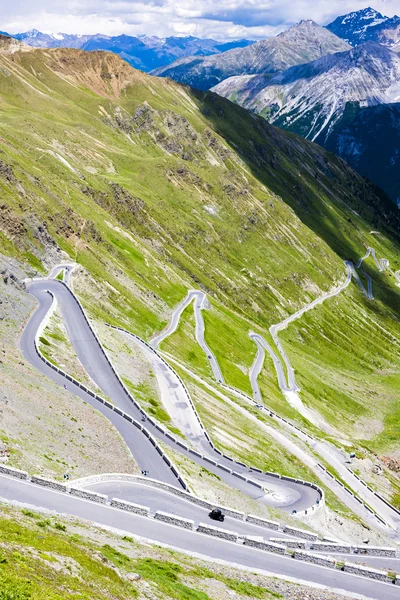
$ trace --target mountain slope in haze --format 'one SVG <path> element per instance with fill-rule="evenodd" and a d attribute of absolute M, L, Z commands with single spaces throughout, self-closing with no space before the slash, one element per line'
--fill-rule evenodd
<path fill-rule="evenodd" d="M 344 158 L 351 166 L 363 175 L 368 177 L 382 188 L 386 190 L 390 197 L 400 206 L 400 103 L 396 103 L 364 108 L 360 109 L 350 121 L 343 119 L 343 124 L 339 123 L 330 137 L 327 144 L 327 148 Z"/>
<path fill-rule="evenodd" d="M 257 352 L 248 335 L 251 329 L 267 335 L 270 327 L 345 279 L 344 259 L 356 260 L 372 245 L 379 256 L 389 259 L 393 271 L 399 269 L 399 215 L 387 197 L 334 155 L 300 137 L 281 130 L 214 93 L 194 91 L 166 79 L 151 77 L 132 68 L 113 53 L 30 48 L 28 52 L 0 53 L 0 132 L 3 147 L 0 156 L 0 251 L 30 265 L 32 275 L 59 261 L 63 251 L 85 268 L 74 286 L 91 317 L 125 327 L 147 339 L 163 328 L 172 310 L 193 287 L 207 292 L 211 307 L 205 314 L 207 342 L 217 355 L 227 383 L 249 390 L 248 370 Z M 364 440 L 372 421 L 383 437 L 371 436 L 364 445 L 380 452 L 393 451 L 397 429 L 390 419 L 398 418 L 396 378 L 400 354 L 392 339 L 399 337 L 398 293 L 393 275 L 365 266 L 373 279 L 375 302 L 368 301 L 354 282 L 340 298 L 321 307 L 324 324 L 315 319 L 291 330 L 287 346 L 290 356 L 308 365 L 297 367 L 296 375 L 308 377 L 304 387 L 308 403 L 344 434 Z M 272 365 L 268 365 L 268 402 L 298 423 L 307 426 L 278 390 Z M 3 47 L 16 41 L 0 38 Z M 195 357 L 188 366 L 196 371 Z"/>
<path fill-rule="evenodd" d="M 230 78 L 212 89 L 216 92 L 264 116 L 271 122 L 330 148 L 335 148 L 341 156 L 348 158 L 351 149 L 345 149 L 343 144 L 335 145 L 329 144 L 330 137 L 334 136 L 337 128 L 341 129 L 349 123 L 362 107 L 400 102 L 400 56 L 387 48 L 372 42 L 368 42 L 347 52 L 323 57 L 308 64 L 292 67 L 283 73 L 267 79 L 261 75 Z M 381 176 L 374 180 L 378 183 L 383 184 L 385 189 L 393 193 L 393 186 L 385 187 L 388 182 L 382 172 Z M 371 158 L 374 151 L 374 145 L 372 137 L 367 155 Z M 398 171 L 396 160 L 390 169 L 394 174 Z M 392 136 L 396 136 L 397 126 L 390 131 Z M 359 163 L 351 161 L 353 166 Z M 397 175 L 400 183 L 400 174 Z"/>
<path fill-rule="evenodd" d="M 400 50 L 400 17 L 396 16 L 389 18 L 370 7 L 364 9 L 346 14 L 338 17 L 331 23 L 327 25 L 327 29 L 353 46 L 359 45 L 368 41 L 373 41 L 390 47 L 395 50 Z"/>
<path fill-rule="evenodd" d="M 207 55 L 226 51 L 232 48 L 242 48 L 253 43 L 249 40 L 239 40 L 225 43 L 210 39 L 202 39 L 191 36 L 181 37 L 174 36 L 163 38 L 143 35 L 135 36 L 124 35 L 114 36 L 107 36 L 102 34 L 88 35 L 78 35 L 61 33 L 51 34 L 33 29 L 26 32 L 11 35 L 16 39 L 32 47 L 52 48 L 63 47 L 81 49 L 89 51 L 98 50 L 110 51 L 119 55 L 131 65 L 142 70 L 147 71 L 166 65 L 179 58 L 191 55 Z"/>
<path fill-rule="evenodd" d="M 350 49 L 348 44 L 312 21 L 303 21 L 275 37 L 264 40 L 242 49 L 236 49 L 220 54 L 207 57 L 189 57 L 178 60 L 164 68 L 154 70 L 152 74 L 164 77 L 168 77 L 198 89 L 205 90 L 232 76 L 246 74 L 257 74 L 262 73 L 266 75 L 282 71 L 293 65 L 305 63 L 325 55 Z"/>

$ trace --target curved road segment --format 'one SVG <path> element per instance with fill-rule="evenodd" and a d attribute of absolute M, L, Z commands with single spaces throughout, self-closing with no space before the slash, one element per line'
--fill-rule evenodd
<path fill-rule="evenodd" d="M 82 499 L 69 497 L 49 489 L 42 489 L 29 483 L 0 476 L 2 496 L 7 499 L 69 514 L 96 521 L 101 524 L 119 528 L 161 543 L 170 544 L 172 539 L 175 547 L 182 550 L 203 554 L 209 558 L 223 559 L 231 563 L 293 577 L 363 595 L 367 587 L 369 598 L 394 600 L 399 597 L 395 586 L 332 570 L 316 565 L 298 562 L 286 557 L 278 556 L 215 538 L 211 545 L 209 537 L 134 515 L 106 506 L 95 504 Z M 37 355 L 34 343 L 35 338 L 52 306 L 53 298 L 46 290 L 51 291 L 59 303 L 64 321 L 70 338 L 78 357 L 88 374 L 111 400 L 122 409 L 136 418 L 140 418 L 141 414 L 127 395 L 105 356 L 97 339 L 89 327 L 73 295 L 61 282 L 48 279 L 34 281 L 26 285 L 30 292 L 37 298 L 39 305 L 25 329 L 21 338 L 21 348 L 26 358 L 38 369 L 61 385 L 65 385 L 65 378 L 45 364 Z M 176 486 L 176 479 L 145 436 L 117 414 L 68 382 L 70 389 L 109 418 L 123 436 L 141 468 L 151 464 L 151 476 Z M 172 499 L 162 491 L 149 490 L 142 486 L 110 481 L 91 485 L 91 489 L 137 501 L 139 497 L 153 509 L 167 510 L 179 505 L 179 512 L 197 522 L 205 519 L 205 510 L 194 506 L 184 500 Z M 215 378 L 220 382 L 224 381 L 217 362 L 204 340 L 204 323 L 201 312 L 207 300 L 202 292 L 191 291 L 175 312 L 167 330 L 151 341 L 154 348 L 177 328 L 180 316 L 188 304 L 193 300 L 196 317 L 196 339 L 208 356 Z M 240 522 L 230 523 L 228 519 L 224 527 L 249 535 L 267 535 L 256 526 Z M 324 299 L 340 292 L 349 283 L 347 279 L 344 285 L 306 307 L 282 323 L 274 327 L 274 334 L 289 322 Z M 65 282 L 70 283 L 70 274 L 75 265 L 63 265 Z M 372 295 L 372 285 L 368 280 L 368 291 L 360 284 L 367 298 Z M 349 280 L 354 273 L 354 266 L 347 263 Z M 294 486 L 293 492 L 296 496 L 302 486 Z M 52 270 L 52 277 L 56 277 L 61 268 Z M 159 432 L 153 427 L 152 434 L 160 438 Z M 288 367 L 288 379 L 290 384 L 290 371 Z M 381 263 L 383 268 L 388 268 L 387 264 Z M 280 352 L 285 362 L 285 353 Z M 304 499 L 296 499 L 301 504 Z M 266 476 L 257 474 L 261 479 Z M 283 380 L 283 368 L 280 362 Z"/>
<path fill-rule="evenodd" d="M 272 554 L 247 546 L 176 527 L 162 522 L 122 511 L 107 505 L 99 504 L 20 481 L 0 475 L 2 497 L 8 500 L 85 519 L 93 523 L 120 530 L 122 532 L 132 534 L 160 544 L 164 544 L 179 550 L 200 555 L 207 559 L 224 560 L 232 566 L 238 565 L 261 570 L 265 573 L 298 579 L 305 584 L 312 583 L 329 587 L 332 591 L 336 589 L 370 598 L 374 600 L 399 600 L 399 587 L 393 585 L 312 564 L 294 560 L 290 557 Z"/>
<path fill-rule="evenodd" d="M 89 376 L 112 401 L 115 405 L 138 421 L 142 419 L 142 414 L 126 393 L 104 353 L 99 342 L 89 327 L 76 300 L 70 290 L 60 281 L 52 279 L 44 279 L 30 282 L 26 284 L 28 290 L 39 301 L 39 307 L 29 321 L 22 335 L 20 343 L 23 354 L 35 367 L 61 385 L 65 384 L 65 378 L 45 364 L 37 355 L 34 344 L 35 337 L 52 304 L 51 292 L 57 300 L 72 344 L 79 359 Z M 212 459 L 226 467 L 229 471 L 223 470 L 211 464 L 203 458 L 197 457 L 183 449 L 153 426 L 147 421 L 145 425 L 152 435 L 193 461 L 216 474 L 232 487 L 240 490 L 252 498 L 267 504 L 271 504 L 289 512 L 295 510 L 299 512 L 311 507 L 320 499 L 319 492 L 301 483 L 280 480 L 263 473 L 255 472 L 218 454 L 209 445 L 208 452 Z M 151 477 L 176 486 L 177 481 L 171 470 L 145 436 L 116 415 L 80 389 L 68 382 L 69 388 L 96 408 L 102 411 L 109 419 L 112 414 L 112 421 L 127 443 L 140 469 L 148 469 Z M 231 470 L 257 481 L 266 488 L 266 492 L 233 475 Z M 268 487 L 275 492 L 279 490 L 278 496 L 283 500 L 278 503 L 268 494 Z"/>
<path fill-rule="evenodd" d="M 264 349 L 268 351 L 274 363 L 278 378 L 279 386 L 284 393 L 292 393 L 296 394 L 299 389 L 294 378 L 294 371 L 277 335 L 278 331 L 284 328 L 291 322 L 300 317 L 306 312 L 322 302 L 339 294 L 350 284 L 352 277 L 356 280 L 362 292 L 368 299 L 373 300 L 371 278 L 367 275 L 368 291 L 364 286 L 352 262 L 345 261 L 347 275 L 343 284 L 316 299 L 277 325 L 271 326 L 270 332 L 287 368 L 288 378 L 287 381 L 282 362 L 262 335 L 253 332 L 249 334 L 257 346 L 257 353 L 253 364 L 250 370 L 250 379 L 254 398 L 256 402 L 263 402 L 257 380 L 262 368 L 265 355 Z M 177 329 L 180 317 L 184 309 L 193 299 L 195 295 L 202 300 L 195 303 L 200 307 L 195 313 L 196 323 L 206 300 L 205 292 L 192 290 L 173 312 L 169 324 L 166 329 L 152 340 L 152 344 L 156 347 L 163 340 Z M 314 442 L 313 446 L 318 446 L 319 452 L 334 468 L 340 472 L 342 477 L 352 488 L 357 490 L 361 498 L 366 495 L 365 489 L 336 456 L 332 456 L 332 450 L 320 443 Z M 378 512 L 395 531 L 398 529 L 398 516 L 380 501 L 368 494 L 368 498 L 365 501 L 373 505 Z M 309 411 L 302 403 L 298 398 L 298 410 L 313 422 L 313 415 L 308 415 Z M 380 264 L 381 270 L 388 267 L 389 262 L 385 259 L 381 259 Z M 347 504 L 348 500 L 341 490 L 334 491 Z M 371 253 L 378 265 L 374 250 L 371 248 Z M 364 258 L 359 261 L 357 266 L 361 265 L 362 261 L 369 255 L 368 251 Z M 191 376 L 195 376 L 191 371 Z"/>
<path fill-rule="evenodd" d="M 207 298 L 204 292 L 196 290 L 190 290 L 184 300 L 177 306 L 173 312 L 169 323 L 166 329 L 158 335 L 151 339 L 150 344 L 153 348 L 158 348 L 161 342 L 175 332 L 179 324 L 180 318 L 186 307 L 192 302 L 194 302 L 194 310 L 196 326 L 195 332 L 196 340 L 205 353 L 209 361 L 215 380 L 220 383 L 224 383 L 224 379 L 217 360 L 215 356 L 208 346 L 205 340 L 205 329 L 204 320 L 202 314 L 202 309 L 209 307 Z"/>
<path fill-rule="evenodd" d="M 258 351 L 254 362 L 250 370 L 250 380 L 255 400 L 261 401 L 261 393 L 257 381 L 263 366 L 264 358 L 264 349 L 268 352 L 273 361 L 277 373 L 278 383 L 282 392 L 297 392 L 301 390 L 297 384 L 295 379 L 294 370 L 286 353 L 278 337 L 278 332 L 286 327 L 293 321 L 298 319 L 306 312 L 330 298 L 334 297 L 339 294 L 350 284 L 352 276 L 355 278 L 363 293 L 368 299 L 373 300 L 372 291 L 372 280 L 367 275 L 368 287 L 368 292 L 365 288 L 360 278 L 353 265 L 350 261 L 345 261 L 347 272 L 346 280 L 339 286 L 333 290 L 319 297 L 295 313 L 291 315 L 278 324 L 272 325 L 269 330 L 272 338 L 285 364 L 287 373 L 287 379 L 286 377 L 282 363 L 280 359 L 262 335 L 252 332 L 249 334 L 251 339 L 256 343 Z"/>

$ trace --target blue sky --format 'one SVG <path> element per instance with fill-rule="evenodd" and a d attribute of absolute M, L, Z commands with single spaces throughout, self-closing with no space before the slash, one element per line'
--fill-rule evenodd
<path fill-rule="evenodd" d="M 102 33 L 110 35 L 125 34 L 135 35 L 142 33 L 159 36 L 176 35 L 194 35 L 200 37 L 212 37 L 223 40 L 239 38 L 261 39 L 276 34 L 302 19 L 312 19 L 321 24 L 326 24 L 339 15 L 363 8 L 369 5 L 363 0 L 178 0 L 0 0 L 2 20 L 0 29 L 14 33 L 36 28 L 42 31 L 74 33 Z M 400 0 L 377 0 L 371 5 L 388 17 L 400 12 Z"/>

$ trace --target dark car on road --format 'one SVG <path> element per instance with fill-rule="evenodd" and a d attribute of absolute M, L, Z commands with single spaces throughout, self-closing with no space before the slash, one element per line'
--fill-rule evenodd
<path fill-rule="evenodd" d="M 225 517 L 221 510 L 217 508 L 215 508 L 209 513 L 209 517 L 213 520 L 223 522 Z"/>

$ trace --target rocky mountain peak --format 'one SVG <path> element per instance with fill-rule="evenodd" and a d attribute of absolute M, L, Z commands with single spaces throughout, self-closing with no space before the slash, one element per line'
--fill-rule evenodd
<path fill-rule="evenodd" d="M 381 14 L 373 8 L 369 7 L 353 12 L 338 17 L 331 23 L 326 28 L 339 37 L 343 38 L 350 44 L 355 46 L 370 40 L 389 46 L 395 46 L 400 38 L 400 18 L 396 16 L 390 18 Z"/>

